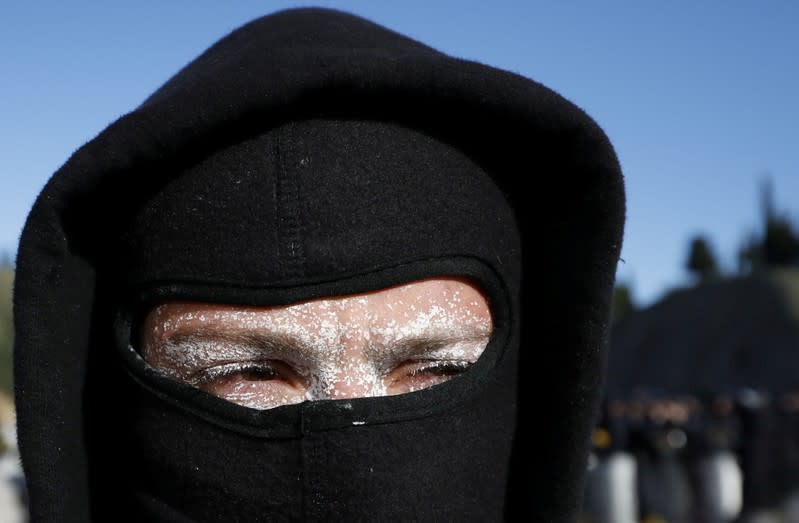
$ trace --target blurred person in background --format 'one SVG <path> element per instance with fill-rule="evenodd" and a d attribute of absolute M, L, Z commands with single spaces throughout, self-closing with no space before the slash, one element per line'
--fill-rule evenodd
<path fill-rule="evenodd" d="M 780 491 L 783 497 L 780 505 L 785 523 L 799 523 L 799 392 L 791 390 L 779 393 L 779 410 L 778 414 L 779 421 L 778 442 L 775 450 L 781 457 L 778 462 Z"/>
<path fill-rule="evenodd" d="M 729 523 L 738 520 L 743 508 L 743 475 L 738 457 L 741 441 L 741 428 L 735 407 L 734 394 L 728 391 L 695 396 L 689 394 L 675 395 L 672 401 L 672 421 L 685 433 L 685 445 L 680 455 L 687 477 L 692 499 L 689 521 L 697 523 Z"/>
<path fill-rule="evenodd" d="M 635 456 L 630 447 L 630 420 L 626 402 L 619 399 L 605 399 L 600 417 L 592 437 L 592 452 L 590 456 L 584 501 L 584 523 L 635 523 L 639 521 L 639 514 L 637 482 L 637 464 Z"/>
<path fill-rule="evenodd" d="M 78 150 L 50 180 L 31 210 L 19 246 L 15 287 L 15 381 L 20 445 L 33 521 L 306 521 L 468 520 L 572 521 L 578 512 L 592 428 L 599 402 L 611 298 L 624 221 L 624 189 L 619 164 L 605 133 L 582 110 L 541 84 L 506 71 L 449 56 L 361 18 L 333 10 L 307 8 L 280 12 L 248 23 L 210 47 L 137 107 Z"/>
<path fill-rule="evenodd" d="M 687 435 L 684 424 L 688 420 L 689 409 L 675 398 L 660 392 L 648 392 L 642 400 L 644 415 L 636 440 L 639 444 L 637 455 L 638 485 L 641 518 L 646 521 L 686 522 L 691 521 L 695 501 L 688 471 L 685 465 L 684 458 L 687 442 Z"/>
<path fill-rule="evenodd" d="M 734 397 L 730 394 L 719 393 L 710 395 L 702 401 L 701 408 L 693 415 L 694 421 L 689 437 L 689 455 L 690 467 L 694 477 L 697 506 L 697 518 L 699 522 L 714 523 L 725 523 L 735 521 L 741 512 L 743 503 L 743 478 L 737 454 L 740 443 L 740 428 L 735 411 Z"/>
<path fill-rule="evenodd" d="M 779 508 L 780 495 L 778 491 L 778 462 L 783 459 L 775 445 L 777 441 L 776 436 L 779 430 L 772 394 L 759 388 L 742 387 L 736 391 L 736 410 L 740 425 L 741 439 L 739 449 L 739 457 L 743 479 L 743 504 L 740 519 L 742 523 L 782 523 Z"/>

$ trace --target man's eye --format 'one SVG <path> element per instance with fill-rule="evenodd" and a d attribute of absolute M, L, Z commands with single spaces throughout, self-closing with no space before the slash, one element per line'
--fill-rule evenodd
<path fill-rule="evenodd" d="M 413 377 L 425 375 L 449 377 L 463 373 L 473 364 L 465 361 L 436 361 L 434 362 L 427 362 L 422 364 L 418 367 L 412 369 L 408 374 Z"/>
<path fill-rule="evenodd" d="M 226 363 L 200 370 L 189 378 L 189 383 L 202 390 L 233 403 L 253 408 L 264 409 L 292 403 L 298 403 L 304 399 L 304 386 L 302 377 L 289 365 L 276 359 L 267 361 Z"/>
<path fill-rule="evenodd" d="M 389 394 L 400 394 L 424 389 L 449 380 L 453 377 L 463 373 L 471 367 L 472 362 L 460 360 L 437 361 L 408 361 L 401 364 L 389 374 L 387 381 L 387 389 Z"/>
<path fill-rule="evenodd" d="M 213 366 L 202 370 L 196 373 L 190 379 L 191 383 L 200 388 L 204 388 L 210 384 L 224 382 L 233 380 L 248 381 L 266 381 L 279 379 L 281 375 L 274 362 L 236 362 Z"/>

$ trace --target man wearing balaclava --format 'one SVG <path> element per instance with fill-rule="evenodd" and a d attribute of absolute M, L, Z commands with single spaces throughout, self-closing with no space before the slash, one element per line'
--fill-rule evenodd
<path fill-rule="evenodd" d="M 578 513 L 590 438 L 603 380 L 610 298 L 621 242 L 624 214 L 623 181 L 615 154 L 603 131 L 579 108 L 533 80 L 481 64 L 453 58 L 363 19 L 328 9 L 295 9 L 257 19 L 218 41 L 136 108 L 77 151 L 51 179 L 33 206 L 20 242 L 15 289 L 15 378 L 19 441 L 33 521 L 572 521 Z"/>

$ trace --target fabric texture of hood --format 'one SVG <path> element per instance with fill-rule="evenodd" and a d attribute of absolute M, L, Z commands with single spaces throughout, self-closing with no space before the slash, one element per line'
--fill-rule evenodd
<path fill-rule="evenodd" d="M 15 285 L 15 386 L 19 442 L 33 521 L 106 521 L 123 512 L 151 521 L 503 520 L 572 521 L 579 507 L 589 443 L 603 385 L 611 295 L 624 224 L 624 183 L 614 150 L 600 127 L 577 106 L 533 80 L 479 63 L 452 57 L 358 17 L 334 10 L 302 8 L 262 17 L 230 33 L 185 67 L 144 102 L 74 153 L 43 189 L 26 222 L 19 247 Z M 236 406 L 159 375 L 136 352 L 136 322 L 148 305 L 173 298 L 237 304 L 274 305 L 380 289 L 417 279 L 443 275 L 469 278 L 482 288 L 492 308 L 496 330 L 483 356 L 466 374 L 430 389 L 392 397 L 307 402 L 262 411 Z"/>

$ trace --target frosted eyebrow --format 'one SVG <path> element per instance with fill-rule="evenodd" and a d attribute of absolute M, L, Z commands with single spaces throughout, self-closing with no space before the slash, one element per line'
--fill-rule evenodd
<path fill-rule="evenodd" d="M 491 335 L 450 336 L 417 336 L 401 340 L 397 343 L 385 346 L 379 345 L 369 345 L 366 349 L 370 358 L 384 366 L 398 361 L 411 360 L 435 353 L 440 350 L 450 348 L 462 344 L 484 344 L 475 356 L 479 357 L 489 340 Z"/>
<path fill-rule="evenodd" d="M 409 356 L 414 356 L 424 352 L 428 352 L 433 351 L 459 343 L 482 342 L 489 340 L 489 335 L 470 335 L 468 336 L 420 336 L 401 340 L 395 347 L 400 350 L 405 354 Z"/>
<path fill-rule="evenodd" d="M 288 361 L 304 360 L 311 361 L 319 357 L 319 348 L 308 344 L 292 335 L 276 332 L 268 332 L 236 328 L 217 328 L 204 326 L 180 328 L 163 340 L 176 346 L 210 342 L 246 348 L 254 352 L 282 358 Z M 433 332 L 429 336 L 419 335 L 398 340 L 394 343 L 384 344 L 368 344 L 365 349 L 371 359 L 387 364 L 400 360 L 412 359 L 459 344 L 468 344 L 487 343 L 490 338 L 489 334 L 478 333 L 458 335 L 450 335 Z"/>
<path fill-rule="evenodd" d="M 292 336 L 277 332 L 254 331 L 246 329 L 224 329 L 201 326 L 202 327 L 180 328 L 166 338 L 167 342 L 178 345 L 202 342 L 213 342 L 246 347 L 262 353 L 277 354 L 286 357 L 298 357 L 306 358 L 310 357 L 315 353 L 314 348 L 307 345 L 300 340 Z"/>

